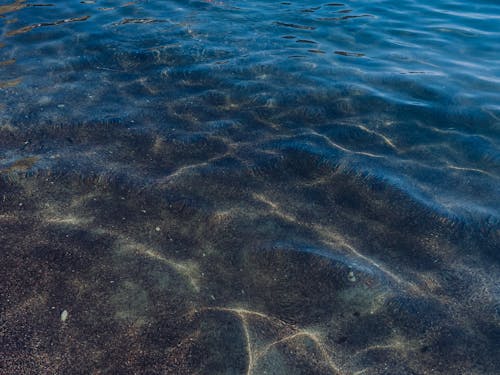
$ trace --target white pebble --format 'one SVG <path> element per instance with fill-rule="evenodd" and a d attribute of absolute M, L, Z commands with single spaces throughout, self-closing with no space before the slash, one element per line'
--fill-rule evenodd
<path fill-rule="evenodd" d="M 350 271 L 348 274 L 348 280 L 351 282 L 355 282 L 356 280 L 356 278 L 353 272 L 354 271 Z"/>
<path fill-rule="evenodd" d="M 60 316 L 61 321 L 64 322 L 68 319 L 68 316 L 69 314 L 67 310 L 63 310 Z"/>

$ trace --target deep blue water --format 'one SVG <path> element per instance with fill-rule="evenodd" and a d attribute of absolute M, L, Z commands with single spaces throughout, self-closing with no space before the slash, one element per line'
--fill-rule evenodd
<path fill-rule="evenodd" d="M 500 255 L 500 3 L 496 1 L 389 1 L 363 0 L 343 2 L 297 1 L 56 1 L 48 3 L 0 1 L 0 232 L 3 346 L 0 373 L 219 374 L 492 374 L 500 372 Z"/>

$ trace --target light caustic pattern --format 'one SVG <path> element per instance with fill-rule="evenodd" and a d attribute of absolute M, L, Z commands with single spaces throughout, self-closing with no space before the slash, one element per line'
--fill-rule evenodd
<path fill-rule="evenodd" d="M 407 374 L 499 374 L 498 340 L 500 327 L 499 250 L 498 64 L 499 22 L 493 2 L 425 1 L 396 4 L 361 0 L 345 3 L 238 1 L 98 0 L 46 3 L 12 0 L 0 6 L 0 256 L 1 374 L 75 374 L 79 373 L 240 375 Z"/>
<path fill-rule="evenodd" d="M 310 187 L 335 186 L 327 175 L 297 181 L 295 193 L 278 186 L 261 186 L 243 196 L 239 190 L 219 190 L 216 180 L 209 184 L 191 181 L 200 172 L 177 174 L 177 183 L 185 184 L 220 203 L 213 208 L 179 197 L 170 191 L 172 184 L 160 184 L 162 192 L 132 193 L 108 190 L 106 177 L 97 176 L 95 182 L 79 182 L 75 191 L 69 190 L 57 177 L 41 173 L 37 177 L 23 176 L 32 167 L 20 163 L 5 171 L 15 189 L 6 187 L 2 199 L 1 227 L 9 229 L 1 233 L 11 271 L 24 267 L 28 272 L 5 273 L 8 279 L 16 280 L 16 284 L 4 281 L 11 303 L 3 313 L 9 323 L 6 336 L 16 341 L 16 327 L 47 329 L 30 340 L 42 340 L 33 353 L 32 367 L 38 371 L 63 371 L 84 363 L 69 361 L 72 348 L 88 341 L 90 327 L 98 331 L 102 341 L 97 343 L 100 354 L 112 347 L 117 358 L 112 367 L 142 369 L 145 354 L 154 364 L 150 370 L 174 375 L 178 371 L 210 373 L 222 373 L 229 369 L 249 375 L 285 372 L 292 368 L 301 373 L 336 374 L 382 374 L 386 362 L 401 372 L 421 368 L 422 358 L 432 361 L 434 351 L 439 350 L 434 341 L 458 331 L 469 309 L 474 309 L 476 318 L 487 320 L 493 315 L 492 304 L 481 304 L 476 301 L 494 301 L 495 291 L 492 276 L 459 260 L 453 247 L 443 238 L 427 235 L 420 252 L 433 250 L 434 260 L 448 264 L 445 272 L 414 272 L 408 259 L 391 268 L 392 259 L 379 252 L 374 256 L 361 247 L 355 233 L 321 218 L 329 215 L 295 203 L 294 194 Z M 51 346 L 42 337 L 58 337 L 59 362 L 48 365 L 43 359 L 50 355 Z M 449 282 L 468 277 L 470 288 L 464 285 L 460 296 L 446 291 Z M 81 361 L 100 367 L 94 348 L 84 346 Z M 28 352 L 11 351 L 8 363 L 14 363 Z M 19 230 L 25 231 L 28 224 L 32 234 L 19 238 Z M 61 327 L 61 315 L 65 310 L 67 319 Z M 367 227 L 375 233 L 379 226 Z M 68 334 L 63 341 L 61 328 Z M 53 318 L 43 311 L 55 312 Z"/>
<path fill-rule="evenodd" d="M 221 312 L 235 315 L 240 320 L 245 339 L 248 364 L 247 363 L 246 375 L 254 375 L 259 373 L 259 361 L 267 355 L 272 348 L 281 344 L 287 344 L 293 347 L 294 341 L 298 342 L 302 339 L 310 340 L 314 344 L 315 348 L 320 354 L 326 366 L 330 369 L 332 374 L 336 374 L 341 375 L 342 373 L 335 363 L 318 334 L 308 330 L 295 328 L 277 319 L 273 319 L 265 314 L 240 308 L 210 307 L 206 308 L 198 309 L 192 313 L 199 315 L 205 312 Z M 284 336 L 274 341 L 262 343 L 258 345 L 255 343 L 252 336 L 258 334 L 252 330 L 252 320 L 264 320 L 275 326 L 280 327 L 282 331 L 286 332 Z"/>
<path fill-rule="evenodd" d="M 202 318 L 204 313 L 219 312 L 234 315 L 239 319 L 245 340 L 245 346 L 247 357 L 247 375 L 254 375 L 259 373 L 259 362 L 265 357 L 269 355 L 270 350 L 277 346 L 284 345 L 295 347 L 305 340 L 313 343 L 313 347 L 305 349 L 316 351 L 320 356 L 320 362 L 335 374 L 344 374 L 334 362 L 327 346 L 322 342 L 321 334 L 312 330 L 302 329 L 262 313 L 241 308 L 211 306 L 196 308 L 187 315 L 193 319 Z M 114 248 L 117 256 L 130 254 L 148 258 L 167 266 L 173 271 L 181 275 L 196 293 L 200 293 L 200 272 L 192 261 L 188 264 L 169 259 L 156 250 L 110 229 L 92 229 L 92 218 L 77 217 L 78 206 L 88 200 L 93 199 L 94 195 L 90 194 L 80 197 L 72 202 L 70 213 L 65 213 L 48 204 L 44 206 L 43 218 L 46 222 L 60 226 L 69 226 L 87 230 L 97 235 L 106 235 L 114 238 Z M 257 344 L 258 340 L 253 340 L 258 334 L 257 330 L 253 330 L 252 321 L 263 320 L 277 330 L 280 337 L 272 341 L 265 341 Z"/>

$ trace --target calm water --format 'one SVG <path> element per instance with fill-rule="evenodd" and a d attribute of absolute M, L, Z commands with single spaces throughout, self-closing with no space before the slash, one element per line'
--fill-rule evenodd
<path fill-rule="evenodd" d="M 500 5 L 499 1 L 391 1 L 361 0 L 344 2 L 227 0 L 185 1 L 56 1 L 52 3 L 0 0 L 0 374 L 489 374 L 500 373 Z"/>

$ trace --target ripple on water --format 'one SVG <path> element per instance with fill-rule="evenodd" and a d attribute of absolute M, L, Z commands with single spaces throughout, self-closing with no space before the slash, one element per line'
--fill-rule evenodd
<path fill-rule="evenodd" d="M 497 353 L 499 308 L 498 265 L 500 240 L 499 137 L 498 5 L 488 2 L 372 2 L 325 3 L 249 1 L 90 1 L 38 4 L 17 0 L 0 6 L 3 36 L 0 49 L 0 242 L 2 250 L 0 284 L 5 303 L 0 306 L 4 337 L 0 353 L 6 373 L 228 373 L 371 374 L 449 373 L 494 374 L 500 367 Z"/>

